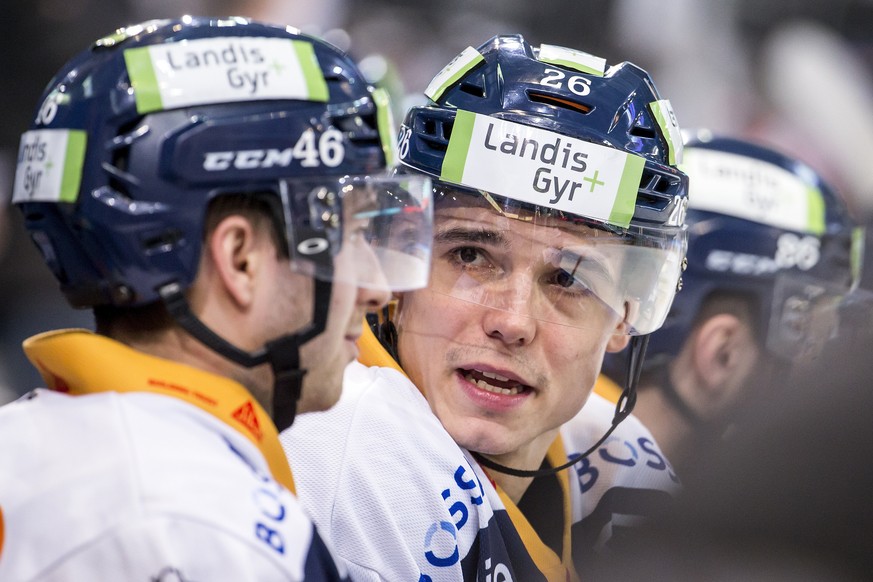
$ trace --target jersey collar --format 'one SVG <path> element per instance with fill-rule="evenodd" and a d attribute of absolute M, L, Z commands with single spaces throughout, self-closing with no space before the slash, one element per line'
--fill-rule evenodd
<path fill-rule="evenodd" d="M 277 429 L 267 413 L 242 385 L 230 379 L 183 364 L 145 354 L 109 338 L 84 330 L 57 330 L 33 336 L 24 342 L 24 351 L 40 372 L 48 387 L 57 391 L 77 395 L 105 392 L 147 392 L 180 399 L 209 413 L 246 437 L 262 452 L 275 479 L 295 493 L 292 473 L 278 438 Z"/>
<path fill-rule="evenodd" d="M 364 321 L 363 332 L 357 343 L 359 350 L 358 361 L 366 366 L 385 367 L 394 369 L 406 376 L 406 374 L 398 363 L 390 354 L 375 335 L 372 329 L 366 320 Z"/>
<path fill-rule="evenodd" d="M 563 512 L 562 555 L 558 556 L 553 550 L 544 543 L 526 517 L 505 491 L 490 476 L 486 468 L 480 466 L 497 492 L 509 516 L 536 566 L 545 574 L 547 580 L 564 580 L 575 582 L 579 580 L 573 564 L 571 530 L 572 520 L 569 479 L 567 470 L 543 478 L 556 478 L 562 493 L 561 501 Z M 567 456 L 560 433 L 548 448 L 546 457 L 552 467 L 566 462 Z"/>

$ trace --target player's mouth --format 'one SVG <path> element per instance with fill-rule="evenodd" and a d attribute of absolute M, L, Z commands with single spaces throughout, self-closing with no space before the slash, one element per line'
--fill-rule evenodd
<path fill-rule="evenodd" d="M 518 381 L 493 372 L 483 371 L 472 369 L 459 369 L 459 372 L 465 380 L 482 390 L 492 393 L 511 396 L 525 393 L 533 388 Z"/>

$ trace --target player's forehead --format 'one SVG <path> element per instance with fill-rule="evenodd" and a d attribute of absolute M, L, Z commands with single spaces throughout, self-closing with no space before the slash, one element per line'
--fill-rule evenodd
<path fill-rule="evenodd" d="M 606 237 L 608 233 L 579 222 L 572 222 L 560 217 L 547 215 L 526 209 L 516 209 L 496 208 L 480 203 L 440 205 L 435 208 L 434 226 L 437 237 L 450 231 L 467 229 L 472 231 L 499 232 L 504 236 L 514 239 L 522 239 L 561 246 L 589 242 L 593 239 Z"/>

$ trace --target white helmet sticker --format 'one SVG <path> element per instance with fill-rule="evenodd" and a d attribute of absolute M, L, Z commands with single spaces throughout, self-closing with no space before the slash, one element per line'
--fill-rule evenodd
<path fill-rule="evenodd" d="M 484 61 L 484 57 L 473 47 L 467 47 L 441 70 L 432 80 L 424 92 L 427 97 L 434 101 L 438 100 L 449 86 L 454 83 L 470 70 L 480 63 Z"/>
<path fill-rule="evenodd" d="M 554 45 L 542 44 L 539 48 L 538 60 L 548 63 L 566 67 L 585 73 L 599 76 L 603 76 L 606 68 L 606 60 L 602 58 L 585 52 Z"/>
<path fill-rule="evenodd" d="M 384 88 L 376 88 L 372 94 L 377 113 L 377 124 L 383 151 L 386 159 L 386 164 L 389 168 L 394 166 L 396 162 L 397 143 L 397 138 L 389 93 Z"/>
<path fill-rule="evenodd" d="M 459 109 L 442 167 L 440 178 L 446 181 L 508 197 L 520 201 L 547 207 L 627 228 L 633 216 L 638 190 L 645 162 L 643 158 L 617 149 L 573 138 L 549 131 Z"/>
<path fill-rule="evenodd" d="M 683 161 L 683 142 L 679 125 L 671 104 L 669 100 L 661 100 L 650 103 L 650 107 L 657 123 L 661 134 L 667 143 L 668 163 L 675 166 Z"/>
<path fill-rule="evenodd" d="M 774 164 L 740 155 L 702 148 L 689 148 L 685 153 L 685 159 L 682 168 L 690 177 L 689 198 L 689 208 L 720 213 L 788 230 L 819 235 L 825 231 L 825 214 L 824 201 L 820 190 L 804 181 L 796 175 Z"/>
<path fill-rule="evenodd" d="M 33 201 L 48 202 L 75 202 L 78 196 L 83 168 L 87 136 L 85 131 L 62 129 L 26 131 L 21 138 L 12 198 L 13 203 Z"/>
<path fill-rule="evenodd" d="M 176 42 L 129 49 L 123 52 L 140 113 L 211 103 L 275 99 L 299 99 L 321 102 L 327 102 L 328 90 L 312 44 L 306 41 L 276 38 L 222 37 Z"/>

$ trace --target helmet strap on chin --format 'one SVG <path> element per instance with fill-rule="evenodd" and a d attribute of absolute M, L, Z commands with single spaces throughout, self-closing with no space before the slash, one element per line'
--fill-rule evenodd
<path fill-rule="evenodd" d="M 631 414 L 636 403 L 637 397 L 637 389 L 650 336 L 650 334 L 639 336 L 633 336 L 630 342 L 624 389 L 618 400 L 615 415 L 613 422 L 616 424 Z"/>
<path fill-rule="evenodd" d="M 502 473 L 518 477 L 532 478 L 553 475 L 572 466 L 581 460 L 586 458 L 600 447 L 609 437 L 621 422 L 630 415 L 636 402 L 637 394 L 637 387 L 650 335 L 632 336 L 630 341 L 625 387 L 617 403 L 614 417 L 609 428 L 601 438 L 586 451 L 580 454 L 573 454 L 567 463 L 554 467 L 535 470 L 524 470 L 508 467 L 487 458 L 480 453 L 471 451 L 479 463 L 485 467 Z"/>
<path fill-rule="evenodd" d="M 298 333 L 286 335 L 269 342 L 263 347 L 253 352 L 247 352 L 235 346 L 211 330 L 192 312 L 179 284 L 173 283 L 166 285 L 159 290 L 163 303 L 177 324 L 204 345 L 225 358 L 249 369 L 269 362 L 274 375 L 274 384 L 272 408 L 272 418 L 279 432 L 291 426 L 296 415 L 297 404 L 302 392 L 302 383 L 307 370 L 300 368 L 300 347 L 325 330 L 332 289 L 332 282 L 314 278 L 314 306 L 310 325 Z"/>

